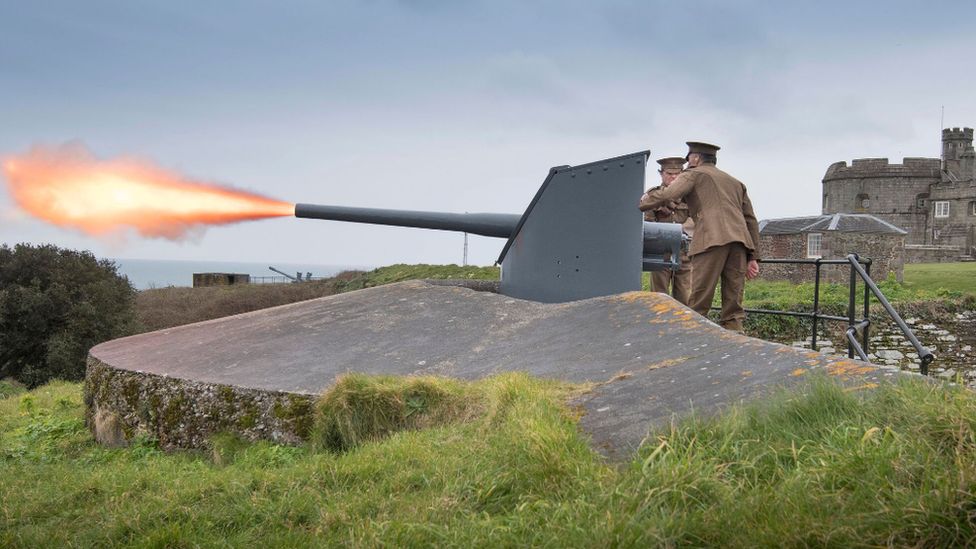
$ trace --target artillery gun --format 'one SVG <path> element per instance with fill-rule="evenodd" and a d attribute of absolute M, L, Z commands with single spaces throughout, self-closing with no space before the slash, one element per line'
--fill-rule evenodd
<path fill-rule="evenodd" d="M 495 264 L 501 264 L 500 293 L 513 297 L 549 303 L 571 301 L 641 289 L 641 272 L 678 268 L 681 248 L 687 240 L 679 224 L 644 222 L 637 205 L 643 190 L 649 150 L 580 165 L 553 167 L 523 214 L 479 213 L 452 213 L 295 204 L 295 217 L 454 231 L 507 239 Z"/>
<path fill-rule="evenodd" d="M 268 269 L 283 276 L 287 279 L 294 283 L 302 281 L 302 276 L 301 271 L 297 272 L 295 276 L 293 276 L 278 269 L 272 266 L 269 266 Z"/>

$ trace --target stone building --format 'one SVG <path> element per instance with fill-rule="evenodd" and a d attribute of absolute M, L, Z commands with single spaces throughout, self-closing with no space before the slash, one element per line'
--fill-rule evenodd
<path fill-rule="evenodd" d="M 875 216 L 864 214 L 833 214 L 817 216 L 764 220 L 760 222 L 760 254 L 763 259 L 788 259 L 807 258 L 846 259 L 849 253 L 857 253 L 860 257 L 872 259 L 870 276 L 876 280 L 885 280 L 891 272 L 898 281 L 902 281 L 903 273 L 905 240 L 907 232 Z M 760 276 L 765 279 L 788 280 L 795 283 L 814 281 L 814 267 L 807 265 L 763 263 Z M 841 266 L 822 266 L 821 281 L 844 283 L 849 282 L 850 268 Z"/>
<path fill-rule="evenodd" d="M 892 164 L 883 158 L 854 159 L 849 167 L 846 162 L 836 162 L 829 167 L 822 181 L 822 213 L 860 213 L 873 215 L 907 231 L 906 244 L 907 262 L 971 260 L 976 254 L 976 153 L 973 146 L 973 128 L 945 128 L 942 133 L 943 158 L 905 158 L 901 164 Z"/>

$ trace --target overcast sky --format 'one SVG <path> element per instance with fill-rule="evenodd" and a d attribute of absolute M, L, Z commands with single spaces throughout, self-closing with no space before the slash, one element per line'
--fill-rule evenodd
<path fill-rule="evenodd" d="M 721 2 L 435 1 L 186 2 L 0 0 L 0 156 L 26 152 L 32 145 L 81 141 L 99 157 L 136 156 L 194 178 L 229 184 L 288 201 L 404 209 L 521 213 L 552 166 L 583 163 L 650 148 L 653 157 L 684 155 L 686 139 L 720 144 L 719 165 L 746 183 L 760 219 L 820 213 L 821 180 L 829 163 L 863 157 L 939 157 L 941 107 L 947 126 L 976 126 L 976 2 L 856 2 Z M 123 244 L 105 242 L 20 215 L 4 187 L 0 192 L 0 242 L 52 243 L 114 257 L 339 264 L 373 266 L 395 263 L 461 263 L 463 237 L 456 233 L 283 218 L 212 228 L 192 242 L 130 238 Z M 492 264 L 504 242 L 497 239 L 470 237 L 470 263 Z"/>

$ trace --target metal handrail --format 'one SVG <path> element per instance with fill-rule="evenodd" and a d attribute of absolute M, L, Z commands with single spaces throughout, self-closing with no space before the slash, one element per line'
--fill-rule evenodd
<path fill-rule="evenodd" d="M 924 375 L 928 375 L 928 366 L 935 358 L 934 354 L 920 343 L 912 331 L 894 309 L 870 276 L 871 258 L 862 259 L 856 254 L 851 253 L 844 259 L 826 259 L 818 258 L 796 259 L 771 259 L 757 260 L 763 263 L 778 264 L 809 264 L 815 266 L 813 312 L 789 311 L 779 311 L 745 308 L 748 313 L 810 318 L 812 322 L 811 347 L 817 351 L 817 328 L 820 321 L 839 321 L 849 323 L 845 335 L 848 342 L 848 357 L 854 358 L 855 352 L 863 361 L 869 361 L 866 350 L 869 346 L 870 312 L 870 296 L 874 295 L 914 347 L 920 359 L 920 372 Z M 851 265 L 851 270 L 849 286 L 850 290 L 847 317 L 821 314 L 819 297 L 821 272 L 821 265 Z M 865 282 L 863 298 L 863 319 L 856 319 L 856 285 L 858 276 Z M 862 342 L 857 341 L 858 331 L 862 336 Z M 712 310 L 720 310 L 717 306 Z"/>
<path fill-rule="evenodd" d="M 926 347 L 922 345 L 912 331 L 896 311 L 871 278 L 860 265 L 858 254 L 852 253 L 847 256 L 852 268 L 863 281 L 866 287 L 865 293 L 866 297 L 868 288 L 886 311 L 915 349 L 921 361 L 920 371 L 925 376 L 928 372 L 928 365 L 935 359 L 935 355 Z M 854 333 L 863 322 L 856 325 L 852 324 L 847 331 L 847 337 L 851 345 L 865 361 L 866 359 L 865 350 L 857 342 Z M 868 319 L 864 320 L 869 323 Z"/>

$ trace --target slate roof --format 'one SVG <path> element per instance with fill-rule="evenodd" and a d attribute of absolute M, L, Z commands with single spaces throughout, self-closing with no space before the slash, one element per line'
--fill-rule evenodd
<path fill-rule="evenodd" d="M 833 231 L 846 232 L 905 235 L 907 231 L 874 216 L 866 214 L 853 214 L 837 213 L 815 216 L 762 220 L 759 225 L 761 235 L 791 234 Z"/>

